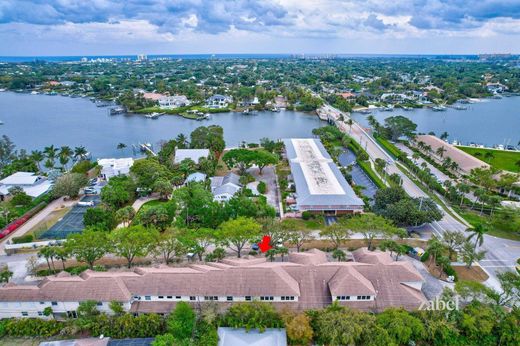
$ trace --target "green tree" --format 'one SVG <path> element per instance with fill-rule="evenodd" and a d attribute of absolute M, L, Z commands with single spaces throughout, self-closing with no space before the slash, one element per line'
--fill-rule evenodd
<path fill-rule="evenodd" d="M 264 168 L 268 165 L 274 165 L 278 163 L 278 156 L 269 152 L 265 150 L 255 150 L 254 153 L 254 157 L 253 162 L 259 169 L 259 174 L 262 175 L 263 168 Z"/>
<path fill-rule="evenodd" d="M 117 316 L 121 316 L 124 315 L 125 311 L 123 306 L 121 302 L 117 301 L 114 300 L 109 303 L 109 307 L 112 312 Z"/>
<path fill-rule="evenodd" d="M 222 223 L 217 230 L 217 240 L 224 245 L 228 246 L 237 253 L 237 257 L 241 258 L 241 252 L 243 248 L 247 243 L 252 241 L 260 236 L 261 226 L 251 218 L 239 217 L 235 219 L 232 219 Z"/>
<path fill-rule="evenodd" d="M 421 320 L 413 316 L 405 310 L 394 308 L 389 308 L 376 316 L 376 323 L 387 331 L 394 344 L 399 345 L 407 345 L 411 342 L 417 342 L 423 338 L 425 331 Z"/>
<path fill-rule="evenodd" d="M 479 223 L 472 229 L 470 229 L 471 233 L 467 238 L 468 242 L 469 241 L 473 238 L 475 240 L 474 245 L 475 250 L 478 246 L 482 246 L 482 245 L 484 241 L 484 236 L 489 230 L 486 225 Z"/>
<path fill-rule="evenodd" d="M 174 228 L 170 228 L 163 232 L 157 239 L 157 243 L 153 250 L 155 254 L 161 256 L 166 264 L 169 264 L 174 258 L 178 258 L 186 254 L 188 250 L 185 245 L 187 245 L 181 241 L 182 234 L 179 230 Z"/>
<path fill-rule="evenodd" d="M 188 175 L 195 172 L 197 166 L 195 162 L 189 158 L 185 158 L 178 164 L 177 169 L 183 174 L 183 178 L 186 179 Z"/>
<path fill-rule="evenodd" d="M 126 176 L 119 176 L 111 178 L 107 185 L 104 186 L 101 191 L 101 200 L 108 205 L 115 208 L 120 208 L 126 204 L 132 201 L 135 197 L 135 193 L 136 187 L 133 181 L 130 177 Z"/>
<path fill-rule="evenodd" d="M 74 198 L 78 197 L 81 188 L 87 185 L 88 181 L 87 177 L 83 174 L 77 173 L 70 173 L 59 176 L 54 185 L 52 190 L 52 194 L 56 197 L 69 196 L 67 197 Z"/>
<path fill-rule="evenodd" d="M 149 228 L 148 229 L 141 226 L 133 226 L 114 230 L 109 236 L 113 247 L 113 252 L 116 256 L 123 257 L 127 260 L 128 269 L 130 268 L 136 257 L 144 257 L 150 253 L 157 241 L 159 234 L 157 230 Z"/>
<path fill-rule="evenodd" d="M 385 119 L 385 132 L 389 133 L 389 138 L 394 141 L 397 141 L 402 135 L 406 136 L 410 138 L 413 137 L 415 131 L 417 127 L 417 125 L 407 118 L 403 116 L 393 116 Z"/>
<path fill-rule="evenodd" d="M 167 200 L 169 195 L 173 192 L 173 187 L 171 183 L 168 180 L 164 179 L 158 179 L 153 185 L 153 192 L 159 193 L 161 199 L 163 200 Z"/>
<path fill-rule="evenodd" d="M 196 324 L 196 315 L 192 308 L 188 303 L 184 302 L 178 302 L 174 310 L 169 316 L 167 322 L 167 330 L 170 334 L 174 336 L 175 340 L 180 341 L 193 338 L 193 335 Z"/>
<path fill-rule="evenodd" d="M 334 223 L 327 226 L 320 232 L 320 236 L 327 239 L 331 241 L 335 249 L 338 249 L 341 244 L 348 239 L 351 234 L 350 229 L 343 223 Z"/>
<path fill-rule="evenodd" d="M 104 256 L 108 252 L 110 251 L 107 234 L 103 232 L 86 229 L 81 234 L 72 234 L 68 236 L 65 245 L 66 250 L 78 260 L 78 261 L 87 263 L 92 270 L 95 262 Z"/>
<path fill-rule="evenodd" d="M 486 251 L 477 251 L 475 246 L 468 241 L 466 241 L 462 246 L 461 250 L 461 254 L 464 262 L 467 266 L 467 268 L 470 268 L 473 263 L 477 261 L 477 262 L 485 258 Z"/>
<path fill-rule="evenodd" d="M 335 249 L 332 254 L 332 257 L 338 261 L 341 262 L 346 260 L 346 254 L 343 250 L 339 249 Z"/>
<path fill-rule="evenodd" d="M 147 227 L 154 227 L 162 231 L 168 227 L 173 222 L 173 217 L 169 213 L 166 207 L 162 205 L 154 205 L 147 208 L 139 213 L 139 223 Z"/>
<path fill-rule="evenodd" d="M 114 229 L 117 225 L 117 221 L 113 212 L 101 206 L 96 206 L 98 207 L 88 208 L 83 216 L 83 222 L 85 227 L 89 227 L 94 228 L 101 230 L 108 231 Z"/>
<path fill-rule="evenodd" d="M 361 233 L 367 242 L 368 249 L 372 249 L 372 242 L 377 237 L 381 237 L 385 238 L 395 236 L 404 236 L 405 231 L 392 225 L 392 222 L 378 215 L 367 213 L 349 218 L 345 223 L 345 227 L 347 227 L 353 232 L 357 232 Z"/>
<path fill-rule="evenodd" d="M 213 153 L 213 157 L 218 159 L 225 147 L 225 143 L 223 133 L 223 127 L 216 125 L 212 125 L 207 127 L 202 126 L 197 128 L 191 133 L 190 138 L 190 144 L 191 148 L 200 149 L 209 149 Z"/>
<path fill-rule="evenodd" d="M 280 328 L 284 325 L 280 315 L 271 304 L 254 301 L 250 303 L 238 303 L 232 305 L 223 317 L 224 324 L 234 328 L 244 328 L 248 331 L 252 329 L 258 329 L 261 333 L 267 328 Z"/>
<path fill-rule="evenodd" d="M 249 168 L 255 163 L 256 156 L 254 151 L 247 149 L 232 149 L 225 153 L 222 159 L 226 165 L 230 168 L 237 168 L 240 175 L 244 175 Z"/>
<path fill-rule="evenodd" d="M 118 223 L 123 223 L 123 224 L 126 228 L 135 216 L 137 214 L 132 206 L 126 206 L 116 211 L 115 217 Z"/>
<path fill-rule="evenodd" d="M 449 258 L 452 259 L 454 254 L 461 250 L 462 247 L 466 240 L 465 236 L 462 232 L 458 231 L 452 231 L 448 230 L 443 233 L 443 241 L 444 243 L 448 249 L 449 253 Z"/>
<path fill-rule="evenodd" d="M 152 190 L 155 182 L 160 179 L 165 179 L 170 181 L 172 177 L 172 173 L 163 165 L 155 158 L 147 158 L 145 159 L 137 160 L 130 169 L 131 175 L 135 177 L 137 185 L 139 188 Z"/>

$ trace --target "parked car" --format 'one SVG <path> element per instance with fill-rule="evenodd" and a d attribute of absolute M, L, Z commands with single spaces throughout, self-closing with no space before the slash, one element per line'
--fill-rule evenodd
<path fill-rule="evenodd" d="M 90 207 L 95 205 L 94 201 L 80 201 L 76 204 L 79 206 Z"/>
<path fill-rule="evenodd" d="M 84 189 L 84 193 L 87 194 L 97 194 L 97 193 L 96 189 L 95 189 L 91 187 L 88 187 Z"/>

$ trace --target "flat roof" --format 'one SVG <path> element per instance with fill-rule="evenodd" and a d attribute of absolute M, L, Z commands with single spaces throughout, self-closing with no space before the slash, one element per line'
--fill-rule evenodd
<path fill-rule="evenodd" d="M 196 163 L 198 163 L 201 158 L 203 157 L 207 158 L 210 154 L 209 149 L 177 149 L 175 152 L 174 163 L 179 163 L 183 161 L 185 159 L 190 159 Z"/>
<path fill-rule="evenodd" d="M 320 140 L 306 138 L 302 139 L 297 138 L 284 140 L 287 155 L 296 187 L 297 197 L 297 203 L 301 209 L 326 209 L 339 210 L 360 209 L 364 204 L 362 200 L 357 196 L 323 146 Z"/>

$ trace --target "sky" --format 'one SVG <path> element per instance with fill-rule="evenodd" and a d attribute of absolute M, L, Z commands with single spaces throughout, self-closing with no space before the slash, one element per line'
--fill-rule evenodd
<path fill-rule="evenodd" d="M 284 53 L 328 54 L 467 54 L 490 53 L 520 53 L 520 0 L 119 0 L 0 0 L 0 56 L 33 56 L 155 54 Z"/>

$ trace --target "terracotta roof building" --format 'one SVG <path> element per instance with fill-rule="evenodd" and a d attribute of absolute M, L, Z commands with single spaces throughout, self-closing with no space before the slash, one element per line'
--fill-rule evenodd
<path fill-rule="evenodd" d="M 133 271 L 115 272 L 99 272 L 87 271 L 79 276 L 71 276 L 67 272 L 47 278 L 37 285 L 20 285 L 8 284 L 0 289 L 0 318 L 19 317 L 42 317 L 45 307 L 51 307 L 56 316 L 75 316 L 79 302 L 87 300 L 98 301 L 98 310 L 110 313 L 109 305 L 110 301 L 119 301 L 127 311 L 138 313 L 169 313 L 179 301 L 193 302 L 216 301 L 225 306 L 237 302 L 257 300 L 271 302 L 278 306 L 288 306 L 298 310 L 324 307 L 336 300 L 341 304 L 369 311 L 380 311 L 391 306 L 415 309 L 426 300 L 421 290 L 423 279 L 409 261 L 393 261 L 388 253 L 362 249 L 353 252 L 354 262 L 329 262 L 325 253 L 316 250 L 300 253 L 290 253 L 288 262 L 269 262 L 264 258 L 240 259 L 226 259 L 219 263 L 196 264 L 188 267 L 161 267 L 138 268 Z"/>

